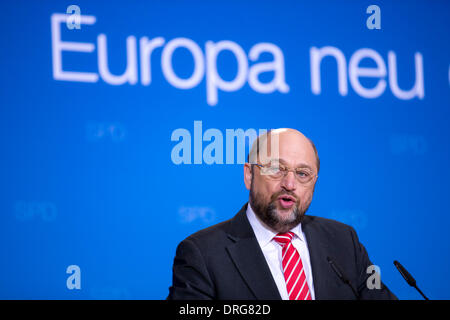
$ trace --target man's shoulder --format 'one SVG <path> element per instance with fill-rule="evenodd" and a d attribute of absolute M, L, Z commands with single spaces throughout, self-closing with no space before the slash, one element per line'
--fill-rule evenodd
<path fill-rule="evenodd" d="M 198 247 L 206 249 L 215 247 L 219 245 L 225 245 L 235 241 L 237 238 L 254 236 L 254 235 L 245 213 L 246 206 L 244 206 L 234 217 L 225 221 L 221 222 L 200 230 L 192 234 L 183 240 L 184 243 L 193 243 Z M 313 215 L 305 215 L 302 224 L 303 231 L 316 234 L 320 236 L 335 238 L 341 238 L 343 235 L 352 237 L 355 232 L 352 227 L 344 223 L 331 219 Z"/>
<path fill-rule="evenodd" d="M 339 234 L 343 232 L 354 232 L 354 230 L 351 226 L 333 219 L 326 218 L 313 215 L 305 215 L 302 224 L 302 228 L 308 228 L 315 231 L 319 231 L 329 233 L 335 235 Z"/>
<path fill-rule="evenodd" d="M 337 233 L 353 231 L 353 227 L 339 221 L 323 217 L 312 215 L 305 215 L 302 223 L 302 227 L 312 229 L 318 231 L 318 230 L 327 232 L 332 233 Z M 187 240 L 202 241 L 206 241 L 220 238 L 221 239 L 228 236 L 232 233 L 232 227 L 233 221 L 237 218 L 235 217 L 200 230 L 192 234 L 185 239 Z"/>
<path fill-rule="evenodd" d="M 205 246 L 209 247 L 214 245 L 223 244 L 235 241 L 238 238 L 242 236 L 249 236 L 252 231 L 245 213 L 247 205 L 246 203 L 235 216 L 227 220 L 208 227 L 200 230 L 192 234 L 182 241 L 187 242 L 193 242 L 199 246 Z"/>
<path fill-rule="evenodd" d="M 225 237 L 228 233 L 230 222 L 231 224 L 232 219 L 227 220 L 208 227 L 200 230 L 192 234 L 185 239 L 186 240 L 197 241 L 203 242 L 204 241 L 210 241 L 214 239 L 221 238 Z"/>

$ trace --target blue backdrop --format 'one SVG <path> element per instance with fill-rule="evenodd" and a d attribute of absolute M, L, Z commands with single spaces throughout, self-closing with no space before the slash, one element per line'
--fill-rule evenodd
<path fill-rule="evenodd" d="M 431 299 L 449 299 L 450 281 L 447 276 L 450 259 L 449 212 L 450 68 L 450 3 L 446 1 L 155 1 L 75 1 L 12 1 L 3 3 L 0 12 L 1 39 L 0 128 L 1 165 L 0 170 L 0 299 L 165 299 L 171 282 L 171 268 L 177 244 L 191 233 L 232 217 L 249 198 L 243 182 L 243 168 L 237 158 L 231 163 L 194 163 L 195 139 L 201 139 L 193 126 L 201 124 L 203 134 L 210 128 L 223 135 L 223 160 L 227 129 L 265 129 L 287 127 L 299 129 L 315 142 L 321 159 L 321 170 L 309 214 L 332 218 L 354 226 L 372 261 L 381 268 L 381 278 L 401 299 L 420 299 L 419 295 L 405 283 L 391 262 L 397 258 L 415 276 L 419 286 Z M 191 134 L 192 160 L 177 165 L 175 148 L 181 141 L 171 135 L 179 128 Z M 376 4 L 380 10 L 366 12 L 368 6 Z M 203 150 L 210 143 L 204 137 Z M 74 274 L 68 266 L 78 266 Z"/>

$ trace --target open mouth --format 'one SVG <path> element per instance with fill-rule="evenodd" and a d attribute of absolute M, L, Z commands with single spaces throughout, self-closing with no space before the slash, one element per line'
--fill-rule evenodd
<path fill-rule="evenodd" d="M 278 197 L 278 200 L 282 208 L 288 209 L 286 208 L 291 208 L 295 203 L 296 202 L 294 197 L 287 195 L 283 195 Z"/>

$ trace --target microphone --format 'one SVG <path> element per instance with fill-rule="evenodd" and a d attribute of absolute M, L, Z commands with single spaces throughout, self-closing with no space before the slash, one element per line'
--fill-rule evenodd
<path fill-rule="evenodd" d="M 413 287 L 422 295 L 425 300 L 429 300 L 416 285 L 416 281 L 411 275 L 399 262 L 395 260 L 394 262 L 393 262 L 396 267 L 400 273 L 409 285 Z"/>
<path fill-rule="evenodd" d="M 353 286 L 350 281 L 344 274 L 342 271 L 337 265 L 332 258 L 328 256 L 327 259 L 328 262 L 333 270 L 340 279 L 346 284 L 350 287 L 353 293 L 357 299 L 358 301 L 360 298 L 360 297 L 358 293 Z"/>

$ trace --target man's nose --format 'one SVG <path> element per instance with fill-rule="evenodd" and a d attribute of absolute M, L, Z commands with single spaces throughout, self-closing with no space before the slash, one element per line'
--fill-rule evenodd
<path fill-rule="evenodd" d="M 297 181 L 296 182 L 295 173 L 291 171 L 290 170 L 283 178 L 281 182 L 281 186 L 287 190 L 295 190 Z"/>

